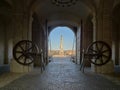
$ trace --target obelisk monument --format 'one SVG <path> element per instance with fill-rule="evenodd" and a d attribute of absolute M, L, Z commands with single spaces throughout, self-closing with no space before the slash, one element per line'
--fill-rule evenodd
<path fill-rule="evenodd" d="M 60 41 L 60 48 L 59 55 L 63 56 L 64 55 L 63 44 L 63 36 L 61 34 Z"/>

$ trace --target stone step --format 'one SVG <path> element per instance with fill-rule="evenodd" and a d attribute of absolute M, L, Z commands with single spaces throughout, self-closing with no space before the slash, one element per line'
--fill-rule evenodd
<path fill-rule="evenodd" d="M 0 74 L 7 72 L 11 71 L 10 70 L 10 66 L 8 65 L 0 65 Z"/>

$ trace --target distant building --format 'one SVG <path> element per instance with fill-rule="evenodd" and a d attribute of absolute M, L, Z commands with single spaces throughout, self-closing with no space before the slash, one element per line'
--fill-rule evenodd
<path fill-rule="evenodd" d="M 51 55 L 54 56 L 68 56 L 75 55 L 75 50 L 64 50 L 63 45 L 63 36 L 61 34 L 60 39 L 60 46 L 59 50 L 49 50 L 48 53 L 50 57 Z"/>
<path fill-rule="evenodd" d="M 64 50 L 63 53 L 64 56 L 68 56 L 75 55 L 75 52 L 77 51 L 73 50 Z M 52 56 L 57 55 L 61 55 L 61 53 L 59 53 L 59 50 L 52 50 L 47 52 L 49 52 L 49 55 L 54 55 Z"/>

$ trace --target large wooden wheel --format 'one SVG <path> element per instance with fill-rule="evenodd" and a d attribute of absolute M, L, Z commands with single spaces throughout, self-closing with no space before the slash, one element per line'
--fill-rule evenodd
<path fill-rule="evenodd" d="M 111 50 L 110 46 L 106 43 L 102 41 L 97 41 L 95 42 L 94 42 L 88 46 L 87 51 L 86 49 L 86 54 L 88 57 L 88 58 L 91 62 L 92 63 L 96 65 L 100 65 L 99 66 L 106 64 L 111 58 Z"/>
<path fill-rule="evenodd" d="M 29 65 L 29 64 L 33 63 L 34 59 L 35 61 L 35 57 L 39 52 L 38 47 L 31 41 L 27 40 L 23 40 L 19 42 L 14 46 L 13 51 L 13 56 L 18 63 L 24 65 Z"/>

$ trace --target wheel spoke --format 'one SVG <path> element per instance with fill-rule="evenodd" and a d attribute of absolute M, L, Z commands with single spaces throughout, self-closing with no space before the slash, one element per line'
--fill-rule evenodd
<path fill-rule="evenodd" d="M 25 56 L 24 63 L 25 64 L 26 64 L 27 58 Z"/>
<path fill-rule="evenodd" d="M 16 51 L 16 53 L 24 53 L 21 51 Z"/>
<path fill-rule="evenodd" d="M 35 47 L 33 46 L 29 48 L 26 50 L 29 51 Z"/>
<path fill-rule="evenodd" d="M 102 65 L 104 63 L 102 57 L 100 57 L 100 61 Z"/>
<path fill-rule="evenodd" d="M 102 56 L 106 58 L 109 58 L 109 56 L 103 54 Z"/>
<path fill-rule="evenodd" d="M 32 62 L 33 61 L 33 57 L 31 56 L 29 56 L 29 60 Z"/>
<path fill-rule="evenodd" d="M 92 51 L 96 53 L 97 53 L 97 51 L 91 48 L 90 51 Z"/>
<path fill-rule="evenodd" d="M 99 50 L 99 47 L 97 42 L 96 45 L 97 50 Z"/>
<path fill-rule="evenodd" d="M 109 49 L 102 51 L 102 53 L 109 52 Z"/>
<path fill-rule="evenodd" d="M 22 57 L 24 57 L 23 53 L 22 56 L 21 54 L 18 58 L 18 60 Z"/>
<path fill-rule="evenodd" d="M 101 52 L 104 46 L 103 43 L 100 48 Z"/>
<path fill-rule="evenodd" d="M 20 44 L 19 47 L 20 47 L 23 52 L 24 50 L 24 49 Z"/>

